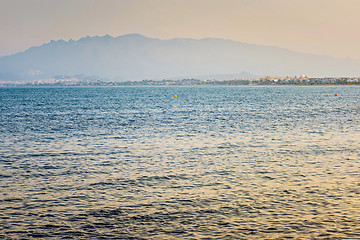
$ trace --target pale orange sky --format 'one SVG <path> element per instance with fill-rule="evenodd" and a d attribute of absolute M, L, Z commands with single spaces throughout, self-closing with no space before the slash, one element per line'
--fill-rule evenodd
<path fill-rule="evenodd" d="M 132 33 L 138 33 L 150 37 L 163 39 L 178 38 L 223 38 L 243 42 L 287 48 L 295 51 L 339 57 L 360 58 L 360 1 L 355 0 L 188 0 L 0 0 L 0 56 L 8 55 L 54 40 L 62 39 L 67 40 L 71 38 L 75 40 L 88 35 L 92 36 L 108 34 L 115 37 L 121 35 Z"/>

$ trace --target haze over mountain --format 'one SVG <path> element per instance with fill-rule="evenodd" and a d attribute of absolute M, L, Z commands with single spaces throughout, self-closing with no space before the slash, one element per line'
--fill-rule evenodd
<path fill-rule="evenodd" d="M 210 78 L 217 78 L 213 76 L 227 76 L 248 78 L 257 75 L 263 76 L 268 75 L 275 76 L 298 75 L 305 74 L 313 77 L 328 76 L 360 76 L 360 60 L 338 59 L 331 57 L 299 53 L 285 49 L 275 47 L 255 45 L 223 39 L 177 39 L 163 40 L 150 38 L 137 34 L 130 34 L 114 38 L 108 35 L 82 38 L 77 41 L 69 40 L 52 41 L 41 46 L 31 48 L 23 52 L 0 58 L 0 80 L 27 80 L 47 78 L 59 75 L 73 75 L 82 74 L 99 76 L 103 78 L 121 81 L 130 80 L 153 79 L 206 76 Z"/>

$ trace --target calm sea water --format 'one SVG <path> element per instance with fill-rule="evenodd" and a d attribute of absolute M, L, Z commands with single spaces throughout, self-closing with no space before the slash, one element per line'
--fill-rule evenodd
<path fill-rule="evenodd" d="M 17 88 L 0 88 L 0 239 L 28 239 L 35 238 L 60 239 L 272 239 L 360 239 L 360 87 L 343 86 L 309 87 L 189 87 Z"/>

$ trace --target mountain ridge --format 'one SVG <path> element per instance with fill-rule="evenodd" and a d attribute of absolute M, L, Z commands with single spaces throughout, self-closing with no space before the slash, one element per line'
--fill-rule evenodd
<path fill-rule="evenodd" d="M 47 78 L 57 75 L 75 75 L 80 74 L 95 75 L 108 79 L 119 81 L 176 78 L 198 76 L 205 76 L 238 75 L 243 72 L 252 73 L 249 75 L 258 76 L 270 75 L 275 76 L 298 75 L 304 74 L 314 76 L 360 76 L 360 61 L 351 59 L 340 59 L 327 56 L 301 53 L 283 48 L 239 42 L 228 39 L 214 38 L 193 39 L 189 38 L 176 38 L 165 40 L 147 37 L 136 33 L 114 37 L 108 35 L 92 37 L 88 36 L 75 40 L 52 40 L 39 46 L 32 47 L 22 52 L 0 58 L 0 80 L 27 80 Z"/>

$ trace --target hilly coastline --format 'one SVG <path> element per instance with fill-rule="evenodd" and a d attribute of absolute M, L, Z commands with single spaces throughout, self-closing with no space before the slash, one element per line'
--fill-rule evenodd
<path fill-rule="evenodd" d="M 351 59 L 339 59 L 330 57 L 300 53 L 285 49 L 267 46 L 255 45 L 223 39 L 214 39 L 210 38 L 197 40 L 181 38 L 166 40 L 151 38 L 138 34 L 130 34 L 117 37 L 113 37 L 108 35 L 82 38 L 76 41 L 72 40 L 66 41 L 62 40 L 54 41 L 36 47 L 32 47 L 23 52 L 0 58 L 0 80 L 5 81 L 33 80 L 53 77 L 59 75 L 76 75 L 83 74 L 89 76 L 96 76 L 113 81 L 138 81 L 144 79 L 174 79 L 195 77 L 201 79 L 209 78 L 218 79 L 228 76 L 232 78 L 252 78 L 269 75 L 273 76 L 300 75 L 304 74 L 315 77 L 360 76 L 360 61 Z"/>

